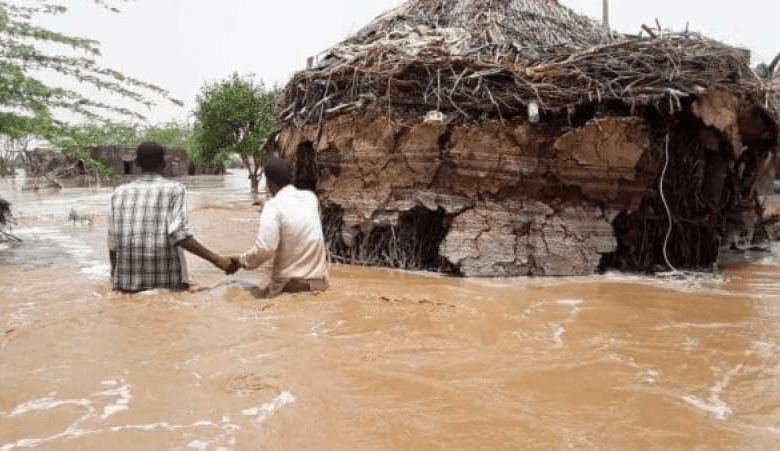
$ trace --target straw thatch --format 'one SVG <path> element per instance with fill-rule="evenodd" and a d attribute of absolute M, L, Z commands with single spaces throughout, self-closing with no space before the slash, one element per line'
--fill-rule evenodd
<path fill-rule="evenodd" d="M 355 111 L 377 110 L 400 118 L 417 119 L 434 110 L 459 118 L 481 118 L 487 114 L 502 119 L 527 115 L 529 103 L 535 103 L 542 112 L 569 109 L 577 104 L 617 99 L 633 105 L 666 102 L 670 110 L 681 109 L 681 99 L 705 89 L 726 88 L 742 96 L 763 94 L 762 87 L 749 67 L 749 54 L 691 32 L 673 33 L 656 30 L 651 37 L 610 35 L 596 23 L 560 5 L 554 0 L 459 0 L 455 1 L 413 0 L 381 16 L 353 36 L 325 52 L 317 65 L 294 76 L 278 100 L 277 109 L 284 121 L 294 120 L 298 125 L 317 122 L 331 115 Z"/>

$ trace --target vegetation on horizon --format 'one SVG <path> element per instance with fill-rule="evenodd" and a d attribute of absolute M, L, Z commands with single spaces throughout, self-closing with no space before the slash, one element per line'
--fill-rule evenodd
<path fill-rule="evenodd" d="M 780 79 L 780 67 L 777 65 L 780 64 L 780 52 L 769 64 L 761 63 L 756 66 L 755 72 L 758 77 L 765 80 L 769 80 Z"/>
<path fill-rule="evenodd" d="M 231 153 L 237 154 L 248 170 L 252 193 L 258 193 L 261 164 L 267 155 L 266 143 L 269 137 L 278 131 L 279 122 L 273 110 L 273 100 L 280 90 L 275 87 L 268 90 L 262 80 L 256 82 L 252 76 L 241 76 L 237 73 L 232 73 L 227 79 L 214 83 L 205 83 L 197 97 L 195 130 L 198 158 L 202 161 L 227 161 Z"/>
<path fill-rule="evenodd" d="M 146 120 L 137 107 L 150 108 L 156 104 L 152 99 L 162 100 L 181 106 L 182 102 L 172 97 L 168 91 L 158 86 L 140 80 L 99 64 L 100 43 L 88 38 L 73 36 L 38 26 L 35 22 L 36 16 L 65 14 L 68 9 L 63 5 L 47 0 L 32 3 L 15 0 L 0 0 L 0 135 L 10 140 L 21 140 L 33 138 L 59 142 L 78 140 L 84 130 L 62 119 L 63 115 L 77 118 L 115 130 L 114 117 L 136 122 Z M 90 97 L 81 91 L 69 89 L 44 81 L 45 75 L 54 73 L 59 77 L 99 89 L 101 93 L 100 98 Z M 61 149 L 72 158 L 81 159 L 97 169 L 101 166 L 72 146 L 65 146 Z M 93 0 L 95 4 L 113 12 L 119 11 L 110 4 L 128 0 Z M 106 94 L 121 98 L 122 102 L 105 101 Z M 118 105 L 128 101 L 129 107 Z"/>

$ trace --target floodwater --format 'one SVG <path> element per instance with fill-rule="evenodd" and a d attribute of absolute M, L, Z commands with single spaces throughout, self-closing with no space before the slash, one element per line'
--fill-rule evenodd
<path fill-rule="evenodd" d="M 273 299 L 256 299 L 229 279 L 263 283 L 267 269 L 227 276 L 192 255 L 188 259 L 194 286 L 189 293 L 112 294 L 107 282 L 106 213 L 111 188 L 71 188 L 56 192 L 26 190 L 23 178 L 0 180 L 0 196 L 12 201 L 18 221 L 12 231 L 24 242 L 0 247 L 0 450 L 228 450 L 561 449 L 778 449 L 780 436 L 780 247 L 746 263 L 721 264 L 717 273 L 657 278 L 611 274 L 581 278 L 469 280 L 419 273 L 334 265 L 330 291 L 321 294 L 285 294 Z M 188 179 L 191 224 L 198 240 L 219 253 L 238 253 L 250 247 L 259 215 L 252 205 L 244 172 L 225 176 Z M 71 209 L 82 220 L 69 221 Z"/>

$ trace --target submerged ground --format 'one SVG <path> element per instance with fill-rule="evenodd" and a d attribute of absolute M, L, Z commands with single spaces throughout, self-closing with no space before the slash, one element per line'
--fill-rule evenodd
<path fill-rule="evenodd" d="M 752 263 L 740 263 L 741 253 L 719 267 L 719 273 L 676 278 L 650 278 L 614 274 L 576 278 L 458 279 L 434 275 L 335 265 L 332 271 L 332 289 L 325 293 L 288 295 L 260 301 L 228 280 L 263 281 L 265 273 L 239 273 L 228 279 L 202 260 L 188 259 L 195 286 L 191 293 L 111 294 L 107 284 L 106 211 L 111 188 L 71 188 L 60 192 L 26 191 L 24 179 L 0 181 L 0 195 L 13 203 L 19 223 L 12 229 L 24 242 L 0 247 L 0 451 L 23 449 L 171 449 L 194 450 L 288 449 L 654 449 L 772 449 L 780 438 L 780 252 L 750 255 Z M 251 246 L 258 215 L 249 198 L 243 172 L 190 180 L 190 215 L 197 238 L 217 252 L 238 253 Z M 72 210 L 85 220 L 69 221 Z"/>

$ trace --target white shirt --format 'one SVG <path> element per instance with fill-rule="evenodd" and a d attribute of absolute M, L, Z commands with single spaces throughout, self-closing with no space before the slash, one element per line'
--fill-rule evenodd
<path fill-rule="evenodd" d="M 261 213 L 259 230 L 253 248 L 241 256 L 241 262 L 249 269 L 255 269 L 276 254 L 272 276 L 273 284 L 282 284 L 293 279 L 325 279 L 327 275 L 327 256 L 319 213 L 319 204 L 315 194 L 307 190 L 300 190 L 291 185 L 287 185 L 266 202 Z"/>

